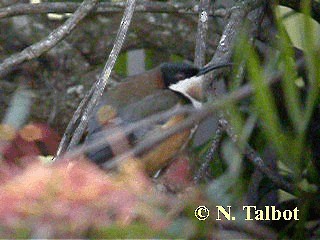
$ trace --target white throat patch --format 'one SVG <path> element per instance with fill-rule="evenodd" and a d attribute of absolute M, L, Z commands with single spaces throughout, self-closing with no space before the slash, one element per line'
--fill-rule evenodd
<path fill-rule="evenodd" d="M 198 109 L 202 107 L 202 103 L 201 101 L 203 98 L 202 84 L 203 82 L 203 76 L 196 76 L 180 81 L 178 83 L 170 85 L 169 88 L 170 89 L 177 92 L 181 93 L 191 101 L 193 106 Z"/>

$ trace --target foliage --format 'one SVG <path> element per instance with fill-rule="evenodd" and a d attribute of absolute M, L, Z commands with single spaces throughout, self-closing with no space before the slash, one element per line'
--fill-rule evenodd
<path fill-rule="evenodd" d="M 98 238 L 123 237 L 127 238 L 142 237 L 190 237 L 196 233 L 196 226 L 191 220 L 180 217 L 188 203 L 184 202 L 178 197 L 173 197 L 160 192 L 155 189 L 147 176 L 146 177 L 133 160 L 120 168 L 119 174 L 107 175 L 96 166 L 83 160 L 77 159 L 77 161 L 65 162 L 54 165 L 44 165 L 39 161 L 28 165 L 24 171 L 20 171 L 14 176 L 10 167 L 2 162 L 0 196 L 0 235 L 4 237 L 17 238 L 31 237 L 60 238 L 91 237 Z M 199 193 L 190 191 L 187 198 L 196 201 L 193 205 L 201 199 Z M 177 223 L 181 228 L 177 228 Z"/>
<path fill-rule="evenodd" d="M 252 223 L 216 221 L 212 217 L 202 223 L 195 218 L 194 211 L 198 205 L 204 205 L 213 210 L 217 205 L 232 206 L 234 213 L 244 219 L 242 208 L 251 195 L 255 194 L 256 206 L 276 205 L 285 209 L 293 205 L 300 209 L 300 220 L 296 222 L 269 224 L 270 229 L 262 227 L 266 234 L 275 232 L 279 238 L 294 237 L 300 239 L 308 237 L 319 238 L 319 227 L 313 221 L 319 222 L 320 210 L 316 204 L 319 199 L 319 163 L 316 155 L 318 150 L 312 142 L 319 140 L 319 96 L 320 62 L 317 56 L 319 51 L 313 26 L 310 22 L 308 1 L 302 1 L 304 5 L 303 25 L 301 30 L 304 47 L 305 70 L 303 74 L 297 71 L 294 50 L 281 19 L 276 20 L 278 35 L 272 47 L 274 51 L 269 53 L 269 58 L 262 58 L 245 35 L 239 36 L 233 59 L 235 63 L 229 86 L 229 91 L 235 91 L 244 84 L 250 84 L 254 89 L 253 96 L 243 101 L 228 103 L 223 113 L 231 124 L 231 129 L 237 141 L 233 140 L 228 132 L 224 134 L 217 153 L 211 163 L 210 176 L 203 185 L 194 185 L 192 181 L 194 163 L 190 164 L 189 156 L 180 156 L 165 170 L 160 179 L 150 179 L 139 164 L 137 159 L 128 159 L 121 164 L 117 172 L 105 172 L 82 157 L 66 158 L 53 165 L 39 155 L 55 155 L 60 138 L 53 129 L 42 123 L 31 123 L 16 131 L 7 125 L 0 125 L 0 237 L 16 238 L 208 238 L 220 233 L 223 238 L 224 229 L 236 229 L 247 238 L 257 236 L 256 223 Z M 272 170 L 283 177 L 283 179 L 294 186 L 294 192 L 290 194 L 279 191 L 275 183 L 256 169 L 244 153 L 248 145 L 252 146 Z M 210 149 L 210 141 L 194 150 L 197 159 L 203 160 L 206 152 Z M 116 70 L 120 74 L 124 74 L 125 54 L 120 57 Z M 271 86 L 265 82 L 281 72 L 281 82 Z M 151 60 L 155 54 L 150 51 L 146 53 Z M 180 56 L 172 55 L 172 61 L 180 60 Z M 252 185 L 257 185 L 257 192 L 251 191 Z M 239 77 L 242 66 L 246 71 Z M 147 66 L 153 65 L 148 59 Z M 302 86 L 296 83 L 303 81 Z"/>

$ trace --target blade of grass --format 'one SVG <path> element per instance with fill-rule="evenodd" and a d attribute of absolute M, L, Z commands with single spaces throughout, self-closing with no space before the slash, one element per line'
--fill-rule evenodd
<path fill-rule="evenodd" d="M 303 35 L 303 46 L 305 50 L 305 56 L 307 64 L 308 78 L 309 87 L 308 90 L 308 94 L 306 100 L 306 107 L 304 117 L 304 124 L 303 126 L 305 130 L 308 125 L 318 98 L 319 93 L 320 77 L 319 79 L 320 73 L 320 63 L 317 59 L 317 51 L 315 31 L 314 27 L 312 24 L 310 16 L 310 9 L 311 5 L 309 0 L 303 0 L 302 4 L 304 16 L 303 17 L 303 27 L 302 31 Z"/>
<path fill-rule="evenodd" d="M 282 131 L 279 117 L 277 113 L 276 108 L 275 100 L 272 95 L 270 88 L 264 84 L 266 76 L 259 62 L 257 55 L 249 44 L 244 44 L 243 48 L 246 53 L 249 57 L 248 58 L 247 70 L 248 70 L 250 80 L 255 90 L 254 103 L 259 116 L 263 120 L 264 131 L 270 143 L 272 143 L 279 154 L 282 161 L 291 168 L 296 169 L 297 166 L 290 159 L 291 155 L 288 149 L 288 141 L 285 134 Z"/>
<path fill-rule="evenodd" d="M 278 42 L 280 46 L 280 55 L 281 65 L 283 66 L 283 70 L 284 74 L 283 75 L 282 88 L 284 93 L 284 97 L 287 110 L 290 122 L 292 123 L 294 128 L 297 133 L 303 131 L 301 104 L 300 98 L 297 85 L 295 83 L 295 79 L 297 79 L 297 73 L 295 69 L 294 55 L 291 42 L 287 33 L 284 26 L 280 20 L 278 20 L 277 25 L 279 32 L 279 38 Z"/>

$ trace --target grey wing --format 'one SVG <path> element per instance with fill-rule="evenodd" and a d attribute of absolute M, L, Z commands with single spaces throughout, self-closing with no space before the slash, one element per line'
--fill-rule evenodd
<path fill-rule="evenodd" d="M 158 113 L 168 110 L 173 107 L 176 106 L 180 99 L 178 95 L 173 92 L 169 90 L 160 90 L 154 94 L 148 96 L 141 100 L 131 104 L 119 110 L 119 115 L 124 125 L 144 119 Z M 147 133 L 154 129 L 155 125 L 148 125 L 150 126 L 145 126 L 134 131 L 129 135 L 131 144 L 135 144 L 141 140 Z M 157 124 L 162 124 L 166 121 L 158 121 Z"/>

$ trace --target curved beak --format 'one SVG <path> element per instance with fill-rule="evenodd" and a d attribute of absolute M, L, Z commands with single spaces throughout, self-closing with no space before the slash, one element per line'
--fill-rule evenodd
<path fill-rule="evenodd" d="M 233 65 L 233 63 L 223 63 L 221 64 L 213 65 L 209 65 L 202 68 L 201 68 L 196 76 L 200 76 L 205 74 L 213 70 L 226 67 L 229 67 Z"/>

